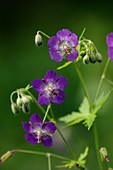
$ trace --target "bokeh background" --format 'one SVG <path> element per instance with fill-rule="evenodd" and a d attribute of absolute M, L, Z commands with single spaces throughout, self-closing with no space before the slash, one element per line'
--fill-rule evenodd
<path fill-rule="evenodd" d="M 18 88 L 25 87 L 34 79 L 43 77 L 48 69 L 56 69 L 61 63 L 56 63 L 50 59 L 47 44 L 47 39 L 43 36 L 43 45 L 39 48 L 35 46 L 34 39 L 37 30 L 41 30 L 51 36 L 55 34 L 59 29 L 67 28 L 74 32 L 79 36 L 84 28 L 86 28 L 85 37 L 92 40 L 96 45 L 103 57 L 103 63 L 90 64 L 86 66 L 80 63 L 80 68 L 83 74 L 89 92 L 92 100 L 93 100 L 98 84 L 100 77 L 108 56 L 107 54 L 106 35 L 113 31 L 113 3 L 108 1 L 107 2 L 95 1 L 75 1 L 71 0 L 59 1 L 39 1 L 35 0 L 31 1 L 20 0 L 14 1 L 9 1 L 5 0 L 1 2 L 0 17 L 0 84 L 0 155 L 4 154 L 7 150 L 16 149 L 25 149 L 41 151 L 52 152 L 66 156 L 70 155 L 69 154 L 65 146 L 59 136 L 54 135 L 54 145 L 50 148 L 44 148 L 41 144 L 33 146 L 26 142 L 24 138 L 25 133 L 22 128 L 21 123 L 23 121 L 28 121 L 31 113 L 27 115 L 23 114 L 16 116 L 13 115 L 10 108 L 10 101 L 9 99 L 11 92 Z M 63 133 L 69 143 L 74 151 L 76 156 L 85 149 L 85 146 L 89 146 L 90 149 L 87 161 L 87 166 L 89 170 L 93 170 L 98 169 L 97 158 L 95 152 L 95 146 L 92 128 L 89 132 L 83 125 L 79 124 L 69 128 L 63 129 Z M 72 110 L 77 110 L 84 95 L 81 85 L 73 65 L 71 65 L 65 69 L 58 71 L 59 75 L 64 75 L 69 81 L 68 86 L 65 91 L 67 96 L 64 103 L 61 105 L 53 105 L 53 107 L 56 118 L 71 113 Z M 107 147 L 109 154 L 111 167 L 113 167 L 113 106 L 112 102 L 113 96 L 112 94 L 109 100 L 101 110 L 98 115 L 97 122 L 98 131 L 100 146 L 104 146 Z M 42 156 L 18 153 L 0 165 L 0 170 L 38 170 L 47 170 L 47 158 Z M 107 77 L 113 80 L 113 64 L 111 61 L 107 73 Z M 56 169 L 55 166 L 62 163 L 57 159 L 52 158 L 52 170 Z M 101 90 L 107 91 L 112 87 L 105 82 L 103 85 Z M 34 106 L 32 112 L 40 112 Z M 31 90 L 36 97 L 38 96 L 35 91 Z M 105 169 L 107 169 L 107 164 L 104 162 Z M 62 131 L 62 124 L 59 125 Z"/>

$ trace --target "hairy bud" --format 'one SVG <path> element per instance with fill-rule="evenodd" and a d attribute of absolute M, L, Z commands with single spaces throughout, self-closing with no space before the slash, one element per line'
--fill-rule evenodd
<path fill-rule="evenodd" d="M 35 43 L 37 46 L 41 46 L 42 44 L 42 38 L 39 31 L 38 31 L 36 35 L 35 36 Z"/>

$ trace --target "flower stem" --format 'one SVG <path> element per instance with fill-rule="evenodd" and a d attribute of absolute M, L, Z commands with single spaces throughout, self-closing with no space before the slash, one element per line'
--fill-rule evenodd
<path fill-rule="evenodd" d="M 97 132 L 97 128 L 96 121 L 93 126 L 94 137 L 95 143 L 96 152 L 98 160 L 98 163 L 100 170 L 103 170 L 103 166 L 100 155 L 99 150 L 100 149 L 99 146 L 98 136 Z"/>
<path fill-rule="evenodd" d="M 41 31 L 38 32 L 43 35 L 49 39 L 51 37 L 49 36 L 43 32 Z"/>
<path fill-rule="evenodd" d="M 45 122 L 47 116 L 50 108 L 51 106 L 51 104 L 49 104 L 45 113 L 45 115 L 43 119 L 43 122 Z"/>
<path fill-rule="evenodd" d="M 100 89 L 104 79 L 105 79 L 106 72 L 110 61 L 109 57 L 106 63 L 102 74 L 101 77 L 98 87 L 96 92 L 95 101 L 97 97 L 98 97 Z"/>
<path fill-rule="evenodd" d="M 52 156 L 53 157 L 64 160 L 70 160 L 70 159 L 56 154 L 50 153 L 41 152 L 29 150 L 17 149 L 13 150 L 11 150 L 12 155 L 14 153 L 20 152 L 19 153 L 33 154 L 38 155 L 47 156 L 48 154 Z"/>
<path fill-rule="evenodd" d="M 48 170 L 51 170 L 51 154 L 49 153 L 47 154 L 48 162 Z"/>
<path fill-rule="evenodd" d="M 56 125 L 58 132 L 60 135 L 65 144 L 69 151 L 73 159 L 75 160 L 75 156 L 74 153 L 71 148 L 62 134 L 58 126 L 57 127 L 57 123 Z"/>
<path fill-rule="evenodd" d="M 91 106 L 91 102 L 90 99 L 86 86 L 83 78 L 80 70 L 76 62 L 75 64 L 75 68 L 77 73 L 82 85 L 85 95 L 86 96 L 90 106 Z"/>

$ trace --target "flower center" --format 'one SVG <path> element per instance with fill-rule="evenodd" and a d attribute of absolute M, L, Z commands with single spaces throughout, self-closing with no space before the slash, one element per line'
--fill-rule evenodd
<path fill-rule="evenodd" d="M 70 43 L 64 42 L 63 41 L 60 45 L 60 51 L 61 51 L 66 54 L 70 54 L 72 49 L 69 44 Z"/>

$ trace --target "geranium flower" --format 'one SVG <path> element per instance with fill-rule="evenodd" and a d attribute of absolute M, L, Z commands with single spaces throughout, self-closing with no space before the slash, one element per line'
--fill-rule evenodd
<path fill-rule="evenodd" d="M 113 32 L 112 32 L 106 36 L 106 42 L 108 46 L 108 55 L 112 61 L 113 59 Z"/>
<path fill-rule="evenodd" d="M 78 56 L 78 50 L 77 52 L 76 47 L 78 44 L 78 39 L 77 35 L 71 32 L 71 31 L 67 29 L 63 29 L 59 31 L 56 34 L 56 36 L 52 36 L 48 41 L 49 51 L 51 59 L 52 59 L 57 62 L 61 62 L 63 59 L 64 58 L 66 57 L 66 60 L 70 62 L 70 61 L 74 61 Z"/>
<path fill-rule="evenodd" d="M 22 122 L 22 123 L 24 130 L 28 133 L 25 136 L 25 138 L 29 143 L 34 144 L 34 145 L 40 143 L 41 141 L 43 145 L 47 147 L 52 146 L 52 134 L 55 132 L 56 128 L 56 127 L 53 122 L 47 122 L 43 123 L 39 115 L 35 113 L 36 114 L 33 114 L 30 118 L 30 119 L 29 123 L 25 122 Z"/>
<path fill-rule="evenodd" d="M 61 76 L 57 77 L 57 73 L 55 71 L 49 70 L 46 74 L 44 78 L 44 79 L 33 80 L 32 83 L 32 85 L 37 92 L 39 92 L 38 99 L 38 104 L 42 104 L 49 105 L 49 104 L 52 100 L 53 103 L 60 104 L 64 101 L 65 95 L 66 94 L 62 91 L 64 90 L 66 86 L 68 81 L 67 80 L 64 76 Z"/>

